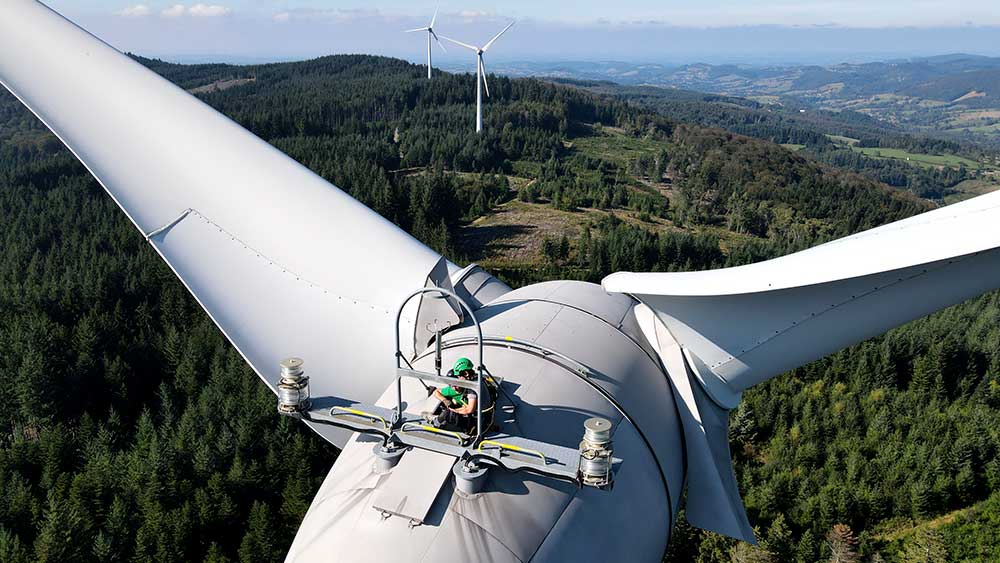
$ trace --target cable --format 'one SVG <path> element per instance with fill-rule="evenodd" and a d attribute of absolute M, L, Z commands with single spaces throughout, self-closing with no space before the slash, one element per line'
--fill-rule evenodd
<path fill-rule="evenodd" d="M 430 397 L 437 388 L 427 385 L 421 378 L 416 378 L 424 387 L 428 397 Z M 407 359 L 403 356 L 401 352 L 397 352 L 397 357 L 403 360 L 411 371 L 416 371 Z"/>

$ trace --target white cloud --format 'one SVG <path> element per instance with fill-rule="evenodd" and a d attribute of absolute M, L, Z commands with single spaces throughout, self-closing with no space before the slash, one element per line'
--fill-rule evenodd
<path fill-rule="evenodd" d="M 469 19 L 482 18 L 487 18 L 495 16 L 490 12 L 484 11 L 464 10 L 459 13 L 460 17 Z"/>
<path fill-rule="evenodd" d="M 182 16 L 187 13 L 187 9 L 184 5 L 176 4 L 172 6 L 161 11 L 161 16 L 167 18 L 177 18 Z"/>
<path fill-rule="evenodd" d="M 449 15 L 459 18 L 464 24 L 476 24 L 491 23 L 504 20 L 497 12 L 480 10 L 465 10 Z"/>
<path fill-rule="evenodd" d="M 152 11 L 149 6 L 138 4 L 139 5 L 130 6 L 119 11 L 116 14 L 123 17 L 144 17 L 150 15 Z"/>
<path fill-rule="evenodd" d="M 231 8 L 220 5 L 211 5 L 199 3 L 188 7 L 181 4 L 175 4 L 161 11 L 161 16 L 165 18 L 179 18 L 184 16 L 199 17 L 217 17 L 229 15 L 232 11 Z"/>
<path fill-rule="evenodd" d="M 188 9 L 188 13 L 192 16 L 199 17 L 215 17 L 224 16 L 230 14 L 232 10 L 227 7 L 219 5 L 208 5 L 199 3 L 192 6 Z"/>
<path fill-rule="evenodd" d="M 323 9 L 307 8 L 300 8 L 277 13 L 272 16 L 272 20 L 277 22 L 300 21 L 332 21 L 341 23 L 365 19 L 376 19 L 389 20 L 389 16 L 384 16 L 378 9 L 362 8 L 327 8 Z"/>

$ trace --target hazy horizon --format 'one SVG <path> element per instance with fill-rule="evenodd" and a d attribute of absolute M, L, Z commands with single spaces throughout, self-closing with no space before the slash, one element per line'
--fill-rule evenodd
<path fill-rule="evenodd" d="M 832 66 L 842 64 L 860 64 L 880 62 L 910 61 L 943 56 L 982 56 L 1000 59 L 1000 55 L 990 55 L 962 52 L 940 52 L 926 55 L 904 55 L 889 53 L 858 54 L 848 57 L 786 59 L 779 57 L 743 57 L 694 59 L 685 61 L 640 59 L 628 60 L 620 58 L 599 59 L 571 58 L 533 59 L 503 58 L 497 57 L 489 71 L 493 72 L 496 65 L 511 66 L 520 64 L 541 66 L 602 64 L 659 65 L 669 69 L 701 64 L 716 66 L 733 65 L 744 67 L 759 67 Z M 240 66 L 306 61 L 326 56 L 351 54 L 381 56 L 403 60 L 414 64 L 423 65 L 426 61 L 413 57 L 374 53 L 330 53 L 313 55 L 272 57 L 262 56 L 232 56 L 207 54 L 167 55 L 134 51 L 127 51 L 138 56 L 179 64 L 228 64 Z M 435 68 L 449 72 L 475 72 L 475 63 L 454 59 L 440 61 L 435 59 Z"/>
<path fill-rule="evenodd" d="M 580 0 L 569 14 L 565 8 L 516 0 L 503 4 L 442 2 L 436 31 L 469 43 L 483 43 L 511 20 L 518 23 L 490 52 L 487 60 L 544 62 L 597 61 L 645 62 L 678 65 L 698 62 L 752 64 L 829 64 L 920 57 L 955 53 L 1000 56 L 1000 12 L 984 1 L 973 0 L 956 7 L 943 2 L 887 0 L 872 3 L 855 0 L 804 1 L 793 5 L 757 0 L 721 0 L 710 6 L 685 2 L 632 1 L 611 6 L 592 0 Z M 218 0 L 212 3 L 124 2 L 113 0 L 49 0 L 52 7 L 120 50 L 177 62 L 219 62 L 252 63 L 306 59 L 335 53 L 362 53 L 400 57 L 417 63 L 426 60 L 424 35 L 406 34 L 402 30 L 428 25 L 435 3 L 418 4 L 392 0 L 367 5 L 347 0 L 276 0 L 272 1 Z M 435 47 L 434 59 L 446 67 L 460 64 L 470 57 L 462 49 L 449 47 L 447 54 Z"/>

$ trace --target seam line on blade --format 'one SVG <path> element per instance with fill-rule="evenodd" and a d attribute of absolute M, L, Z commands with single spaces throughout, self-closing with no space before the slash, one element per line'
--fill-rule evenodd
<path fill-rule="evenodd" d="M 353 297 L 342 295 L 304 277 L 269 257 L 245 242 L 238 237 L 193 208 L 189 208 L 172 221 L 155 230 L 146 236 L 147 241 L 153 242 L 150 240 L 167 232 L 172 228 L 184 221 L 189 216 L 194 215 L 213 227 L 257 256 L 266 261 L 269 265 L 279 269 L 284 273 L 294 277 L 296 281 L 304 283 L 310 287 L 336 297 L 340 300 L 349 300 L 358 305 L 364 305 L 388 314 L 393 313 L 383 305 L 373 303 Z"/>
<path fill-rule="evenodd" d="M 859 300 L 873 295 L 883 290 L 898 286 L 923 276 L 932 271 L 936 271 L 946 266 L 962 261 L 966 258 L 998 250 L 994 249 L 989 251 L 979 252 L 951 259 L 937 267 L 924 269 L 917 273 L 905 278 L 901 278 L 863 293 L 859 293 L 839 303 L 834 304 L 820 311 L 801 318 L 785 328 L 757 341 L 756 343 L 737 354 L 731 356 L 727 359 L 710 366 L 713 371 L 743 357 L 772 340 L 781 336 L 814 320 L 827 313 Z"/>

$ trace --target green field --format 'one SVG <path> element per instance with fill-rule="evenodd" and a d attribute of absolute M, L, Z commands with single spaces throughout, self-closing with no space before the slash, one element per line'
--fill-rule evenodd
<path fill-rule="evenodd" d="M 938 155 L 918 153 L 913 153 L 900 149 L 869 147 L 861 147 L 857 146 L 860 140 L 842 136 L 828 134 L 825 136 L 835 143 L 872 158 L 904 161 L 914 165 L 931 168 L 944 167 L 956 168 L 963 166 L 972 170 L 981 170 L 985 167 L 983 163 L 967 158 L 955 155 Z"/>
<path fill-rule="evenodd" d="M 994 178 L 986 178 L 965 180 L 954 187 L 956 193 L 945 196 L 944 201 L 945 204 L 950 204 L 995 191 L 1000 188 L 1000 181 Z"/>
<path fill-rule="evenodd" d="M 993 123 L 995 124 L 960 128 L 950 129 L 947 131 L 951 132 L 968 132 L 986 134 L 993 134 L 1000 133 L 1000 123 Z"/>
<path fill-rule="evenodd" d="M 858 139 L 837 135 L 826 134 L 826 137 L 835 143 L 849 145 L 856 145 L 861 141 Z"/>
<path fill-rule="evenodd" d="M 594 136 L 578 137 L 572 139 L 571 148 L 587 155 L 614 162 L 627 168 L 628 164 L 642 154 L 654 155 L 665 147 L 664 142 L 643 138 L 638 138 L 625 134 L 619 130 L 609 127 L 604 127 L 594 130 Z"/>
<path fill-rule="evenodd" d="M 916 165 L 928 167 L 951 167 L 956 168 L 963 166 L 972 170 L 979 170 L 984 167 L 981 163 L 967 158 L 954 155 L 937 155 L 912 153 L 899 149 L 875 148 L 851 146 L 852 150 L 873 158 L 900 160 Z"/>
<path fill-rule="evenodd" d="M 912 164 L 929 167 L 942 166 L 949 166 L 953 168 L 964 166 L 972 170 L 979 170 L 984 165 L 971 159 L 951 154 L 920 154 L 908 152 L 900 149 L 885 149 L 865 147 L 850 147 L 855 151 L 874 158 L 883 158 L 889 160 L 903 160 Z"/>

